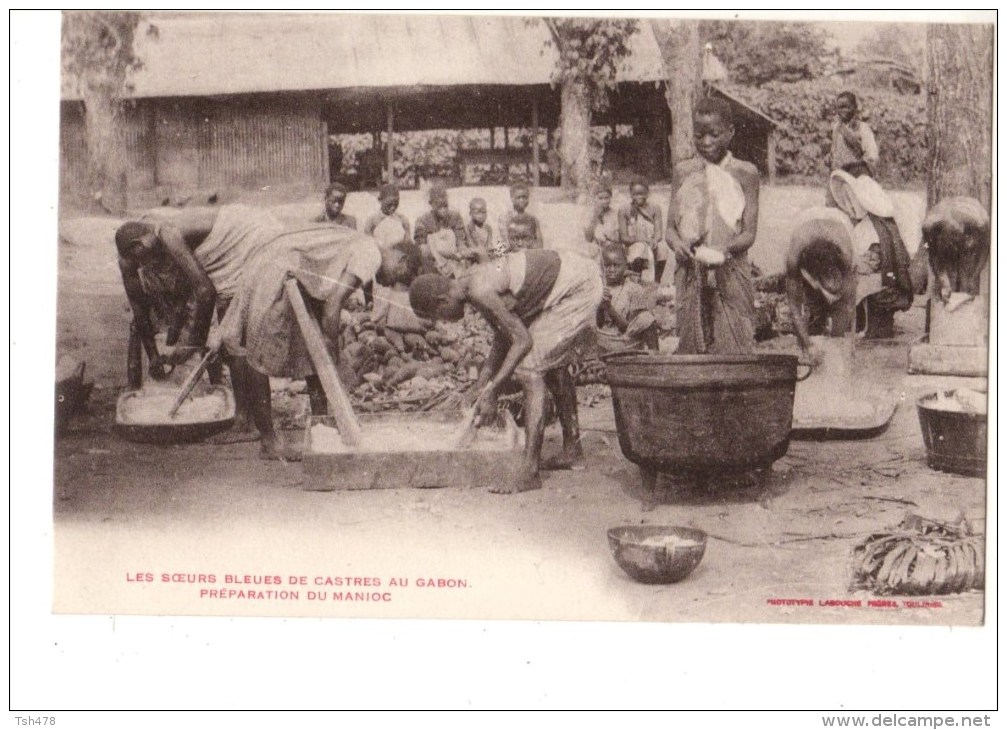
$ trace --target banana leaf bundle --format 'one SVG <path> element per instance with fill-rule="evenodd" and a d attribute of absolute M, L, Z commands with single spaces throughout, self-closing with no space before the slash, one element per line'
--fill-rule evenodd
<path fill-rule="evenodd" d="M 956 593 L 984 586 L 984 543 L 982 536 L 972 534 L 970 526 L 963 520 L 956 524 L 937 521 L 910 514 L 893 532 L 872 534 L 854 547 L 852 555 L 853 571 L 851 590 L 867 590 L 879 595 L 936 595 Z"/>

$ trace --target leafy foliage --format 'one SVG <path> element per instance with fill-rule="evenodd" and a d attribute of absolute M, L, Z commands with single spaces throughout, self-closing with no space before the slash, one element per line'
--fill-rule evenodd
<path fill-rule="evenodd" d="M 926 61 L 926 26 L 922 24 L 880 24 L 874 29 L 873 33 L 859 42 L 856 48 L 856 54 L 863 59 L 882 58 L 897 62 L 918 70 L 922 70 Z"/>
<path fill-rule="evenodd" d="M 623 19 L 555 18 L 546 20 L 559 54 L 559 62 L 553 78 L 558 83 L 576 82 L 586 85 L 593 111 L 603 111 L 607 108 L 609 92 L 615 89 L 617 71 L 620 63 L 630 54 L 629 41 L 638 30 L 638 21 Z"/>
<path fill-rule="evenodd" d="M 823 29 L 811 23 L 795 22 L 762 22 L 706 21 L 700 24 L 700 41 L 711 44 L 715 53 L 728 69 L 732 80 L 740 84 L 761 85 L 772 81 L 789 82 L 818 78 L 833 68 L 838 60 L 837 52 L 828 47 L 829 34 Z"/>
<path fill-rule="evenodd" d="M 810 81 L 797 83 L 770 82 L 759 88 L 730 86 L 730 91 L 781 123 L 776 150 L 777 171 L 782 175 L 822 179 L 828 174 L 835 97 L 842 88 L 825 81 Z M 926 180 L 927 147 L 925 101 L 922 96 L 908 96 L 889 91 L 856 89 L 861 109 L 875 134 L 881 155 L 881 180 L 898 187 Z"/>
<path fill-rule="evenodd" d="M 121 97 L 128 89 L 127 80 L 130 73 L 142 68 L 142 62 L 135 52 L 134 39 L 143 17 L 141 13 L 126 11 L 105 12 L 85 11 L 66 11 L 63 17 L 61 37 L 62 63 L 64 72 L 88 88 L 80 90 L 85 94 L 88 89 L 115 98 Z M 149 26 L 148 34 L 157 35 L 156 26 Z"/>

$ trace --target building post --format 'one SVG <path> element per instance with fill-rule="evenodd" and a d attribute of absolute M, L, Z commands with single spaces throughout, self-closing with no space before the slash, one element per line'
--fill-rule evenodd
<path fill-rule="evenodd" d="M 395 182 L 394 169 L 394 100 L 390 99 L 387 103 L 387 132 L 386 155 L 386 174 L 387 182 L 391 184 Z"/>
<path fill-rule="evenodd" d="M 767 157 L 766 161 L 769 185 L 775 185 L 776 181 L 776 147 L 777 131 L 775 127 L 771 126 L 767 139 Z"/>
<path fill-rule="evenodd" d="M 533 96 L 532 101 L 532 180 L 532 184 L 537 188 L 540 183 L 540 160 L 538 139 L 539 135 L 539 113 L 538 100 L 537 96 Z"/>

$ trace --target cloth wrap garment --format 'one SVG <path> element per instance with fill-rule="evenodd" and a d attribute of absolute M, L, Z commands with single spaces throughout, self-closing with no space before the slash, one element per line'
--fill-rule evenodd
<path fill-rule="evenodd" d="M 222 341 L 232 355 L 247 357 L 248 364 L 261 373 L 276 377 L 300 378 L 315 372 L 293 312 L 285 295 L 284 284 L 288 277 L 294 277 L 311 300 L 324 303 L 338 291 L 342 274 L 349 273 L 364 283 L 374 280 L 381 266 L 381 251 L 375 239 L 347 228 L 326 226 L 285 232 L 277 236 L 251 260 L 236 297 L 220 325 Z"/>
<path fill-rule="evenodd" d="M 220 207 L 210 231 L 194 249 L 193 254 L 215 288 L 218 301 L 228 302 L 236 295 L 246 264 L 262 248 L 271 242 L 284 228 L 283 224 L 269 212 L 246 205 L 236 204 Z M 141 219 L 156 224 L 171 223 L 185 216 L 187 211 L 173 208 L 157 208 L 147 212 Z"/>
<path fill-rule="evenodd" d="M 727 257 L 724 264 L 710 268 L 695 261 L 679 264 L 676 274 L 676 310 L 679 338 L 678 354 L 745 354 L 754 350 L 755 294 L 747 253 L 731 254 L 726 251 L 730 241 L 739 231 L 746 203 L 743 190 L 731 170 L 739 164 L 729 152 L 719 164 L 705 163 L 702 169 L 687 175 L 676 194 L 676 231 L 689 246 L 705 245 L 725 253 Z"/>
<path fill-rule="evenodd" d="M 599 353 L 604 354 L 633 348 L 645 349 L 644 334 L 656 324 L 656 319 L 651 310 L 652 303 L 644 288 L 632 281 L 627 281 L 616 287 L 610 287 L 612 308 L 628 321 L 626 331 L 621 333 L 613 320 L 606 314 L 604 309 L 599 309 L 597 341 Z"/>
<path fill-rule="evenodd" d="M 576 362 L 585 351 L 593 347 L 596 314 L 602 298 L 603 286 L 597 262 L 572 251 L 531 250 L 512 253 L 500 260 L 507 269 L 510 281 L 510 292 L 515 298 L 514 314 L 527 326 L 532 339 L 532 349 L 519 364 L 515 371 L 540 374 Z"/>

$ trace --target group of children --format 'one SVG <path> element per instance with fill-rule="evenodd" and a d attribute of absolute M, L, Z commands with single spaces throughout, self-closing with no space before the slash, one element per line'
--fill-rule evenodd
<path fill-rule="evenodd" d="M 598 345 L 602 352 L 629 349 L 657 349 L 656 286 L 662 282 L 668 260 L 674 257 L 678 354 L 745 354 L 755 349 L 755 290 L 747 251 L 755 242 L 759 202 L 759 173 L 752 164 L 735 159 L 729 150 L 734 133 L 731 105 L 722 100 L 707 97 L 696 104 L 693 114 L 696 157 L 676 165 L 666 217 L 651 199 L 648 181 L 636 178 L 629 187 L 630 202 L 614 208 L 612 186 L 603 183 L 595 190 L 595 205 L 582 231 L 590 253 L 597 259 L 605 291 L 597 316 Z M 515 183 L 510 190 L 512 207 L 495 227 L 489 222 L 486 200 L 477 197 L 470 200 L 468 221 L 448 205 L 447 189 L 436 185 L 429 192 L 430 209 L 418 218 L 411 235 L 409 221 L 397 211 L 400 195 L 393 185 L 379 191 L 380 212 L 367 221 L 362 231 L 376 238 L 382 247 L 413 240 L 422 252 L 424 271 L 457 278 L 474 264 L 495 260 L 515 251 L 545 248 L 540 221 L 527 210 L 531 192 L 525 183 Z M 815 224 L 807 231 L 797 220 L 788 270 L 794 280 L 789 287 L 801 346 L 808 348 L 807 323 L 815 328 L 817 297 L 823 297 L 833 330 L 853 329 L 846 320 L 844 292 L 854 277 L 848 259 L 841 268 L 850 276 L 817 276 L 817 261 L 796 266 L 818 248 L 843 247 L 843 243 L 827 237 L 834 229 Z M 841 94 L 833 162 L 841 166 L 855 152 L 863 159 L 876 160 L 876 148 L 864 124 L 855 127 L 855 97 Z M 342 212 L 347 190 L 335 184 L 326 193 L 324 219 L 354 228 L 357 222 Z M 907 284 L 896 276 L 900 300 L 885 310 L 903 309 L 912 298 Z M 871 216 L 876 229 L 898 231 L 885 217 Z M 895 273 L 905 274 L 907 255 L 896 258 Z M 869 173 L 855 168 L 852 173 L 838 172 L 863 185 L 873 181 L 852 177 L 853 173 Z M 896 239 L 892 249 L 901 255 L 906 248 Z M 836 205 L 843 211 L 847 195 L 840 195 Z M 854 132 L 866 142 L 854 145 Z"/>
<path fill-rule="evenodd" d="M 669 256 L 674 252 L 679 354 L 750 352 L 754 346 L 755 294 L 746 250 L 754 243 L 758 214 L 759 174 L 753 165 L 735 159 L 728 150 L 734 133 L 731 106 L 722 100 L 704 99 L 693 110 L 698 158 L 683 163 L 676 171 L 667 216 L 650 198 L 649 182 L 636 178 L 629 187 L 630 202 L 617 209 L 612 206 L 612 187 L 602 183 L 595 192 L 595 205 L 582 232 L 591 254 L 597 259 L 605 293 L 597 315 L 599 349 L 603 352 L 627 349 L 657 349 L 656 285 L 662 282 Z M 411 234 L 409 221 L 398 211 L 399 191 L 389 184 L 379 190 L 380 212 L 369 218 L 362 229 L 384 247 L 411 240 L 421 249 L 424 271 L 457 279 L 473 265 L 499 259 L 511 252 L 544 248 L 541 222 L 529 212 L 530 186 L 519 182 L 510 187 L 512 209 L 502 216 L 496 228 L 488 220 L 487 202 L 478 196 L 470 201 L 468 222 L 449 206 L 446 188 L 435 184 L 428 194 L 430 208 L 417 219 Z M 342 213 L 347 189 L 335 184 L 326 192 L 324 220 L 356 228 L 356 221 Z"/>
<path fill-rule="evenodd" d="M 375 238 L 382 247 L 389 247 L 404 242 L 414 242 L 423 254 L 424 268 L 430 273 L 457 276 L 473 264 L 499 258 L 512 251 L 544 248 L 542 230 L 538 219 L 527 211 L 530 200 L 530 189 L 527 184 L 519 182 L 512 185 L 510 191 L 512 209 L 503 215 L 497 229 L 489 221 L 486 199 L 474 197 L 469 204 L 469 221 L 464 221 L 460 213 L 450 208 L 446 188 L 440 185 L 431 186 L 428 196 L 430 209 L 418 217 L 412 229 L 407 218 L 398 211 L 400 199 L 398 187 L 390 184 L 382 186 L 377 194 L 380 210 L 365 222 L 362 232 Z M 326 190 L 324 211 L 316 220 L 358 229 L 356 219 L 342 212 L 347 196 L 347 188 L 335 182 Z"/>

